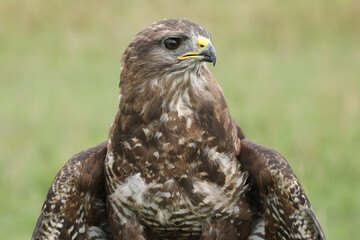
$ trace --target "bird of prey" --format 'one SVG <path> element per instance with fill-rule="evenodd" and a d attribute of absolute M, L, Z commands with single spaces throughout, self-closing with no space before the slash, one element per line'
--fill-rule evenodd
<path fill-rule="evenodd" d="M 270 239 L 325 239 L 324 234 L 304 191 L 286 160 L 275 150 L 253 142 L 246 138 L 241 129 L 232 118 L 222 91 L 206 64 L 216 62 L 216 53 L 209 34 L 203 27 L 184 19 L 166 19 L 154 23 L 138 33 L 123 54 L 120 81 L 120 103 L 115 119 L 109 131 L 109 137 L 107 141 L 73 156 L 58 173 L 50 188 L 34 230 L 32 239 L 127 239 L 131 240 L 158 239 L 232 239 L 247 240 Z"/>

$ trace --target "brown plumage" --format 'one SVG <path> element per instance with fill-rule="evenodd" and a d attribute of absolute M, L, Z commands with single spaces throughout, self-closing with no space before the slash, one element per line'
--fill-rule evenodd
<path fill-rule="evenodd" d="M 231 116 L 221 89 L 204 62 L 216 62 L 216 55 L 208 32 L 200 26 L 185 19 L 170 19 L 157 22 L 137 34 L 123 55 L 120 85 L 120 100 L 119 109 L 109 132 L 109 141 L 73 156 L 57 175 L 50 189 L 33 234 L 33 239 L 221 239 L 325 239 L 321 227 L 301 186 L 286 160 L 274 150 L 247 140 Z"/>

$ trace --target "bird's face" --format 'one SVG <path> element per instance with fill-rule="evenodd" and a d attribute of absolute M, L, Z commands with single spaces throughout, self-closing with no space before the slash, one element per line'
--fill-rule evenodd
<path fill-rule="evenodd" d="M 169 54 L 174 58 L 175 57 L 182 62 L 184 62 L 187 64 L 192 64 L 200 61 L 212 62 L 214 66 L 216 62 L 216 54 L 215 49 L 211 42 L 209 38 L 200 35 L 198 36 L 191 36 L 190 38 L 186 36 L 169 36 L 164 40 L 163 45 L 169 50 L 170 50 Z"/>
<path fill-rule="evenodd" d="M 211 42 L 209 33 L 202 27 L 194 23 L 184 19 L 167 19 L 152 24 L 147 28 L 136 35 L 134 39 L 125 52 L 122 59 L 123 69 L 127 74 L 138 73 L 136 78 L 143 77 L 148 78 L 153 75 L 160 76 L 168 74 L 176 71 L 197 69 L 205 62 L 212 62 L 214 66 L 216 62 L 216 54 L 215 49 Z"/>

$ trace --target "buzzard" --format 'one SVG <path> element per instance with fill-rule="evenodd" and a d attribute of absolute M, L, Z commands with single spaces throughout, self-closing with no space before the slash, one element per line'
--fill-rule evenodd
<path fill-rule="evenodd" d="M 120 82 L 120 102 L 116 117 L 110 129 L 107 141 L 73 156 L 58 173 L 50 188 L 34 230 L 32 239 L 128 239 L 132 240 L 155 239 L 238 239 L 242 240 L 275 239 L 325 239 L 324 234 L 302 187 L 286 160 L 275 150 L 253 142 L 246 138 L 241 129 L 232 119 L 222 91 L 205 62 L 216 63 L 216 53 L 209 34 L 203 27 L 184 19 L 167 19 L 156 22 L 137 34 L 123 55 Z"/>

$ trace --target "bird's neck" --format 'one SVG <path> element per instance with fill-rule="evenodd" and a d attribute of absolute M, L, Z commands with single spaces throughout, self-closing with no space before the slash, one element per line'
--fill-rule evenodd
<path fill-rule="evenodd" d="M 212 105 L 216 105 L 223 101 L 226 106 L 221 89 L 206 65 L 200 65 L 198 68 L 189 70 L 175 71 L 169 74 L 155 78 L 147 79 L 126 79 L 120 83 L 120 96 L 119 113 L 126 114 L 130 112 L 141 116 L 144 122 L 148 122 L 154 119 L 158 119 L 163 113 L 178 112 L 180 116 L 185 115 L 190 111 L 196 111 L 200 108 L 199 104 L 208 103 L 212 102 Z"/>
<path fill-rule="evenodd" d="M 174 74 L 166 78 L 142 82 L 143 84 L 134 85 L 130 87 L 124 83 L 121 85 L 119 110 L 109 133 L 110 140 L 115 146 L 122 142 L 127 138 L 132 139 L 141 136 L 143 138 L 156 139 L 158 132 L 168 131 L 172 133 L 167 135 L 169 141 L 181 141 L 181 136 L 187 135 L 189 139 L 197 139 L 204 144 L 210 147 L 219 146 L 225 145 L 224 151 L 229 151 L 227 143 L 235 143 L 237 138 L 236 127 L 230 115 L 227 104 L 220 87 L 208 69 L 204 68 L 200 74 L 186 72 L 181 74 Z M 108 148 L 113 151 L 112 147 Z M 223 143 L 219 145 L 219 141 Z"/>

